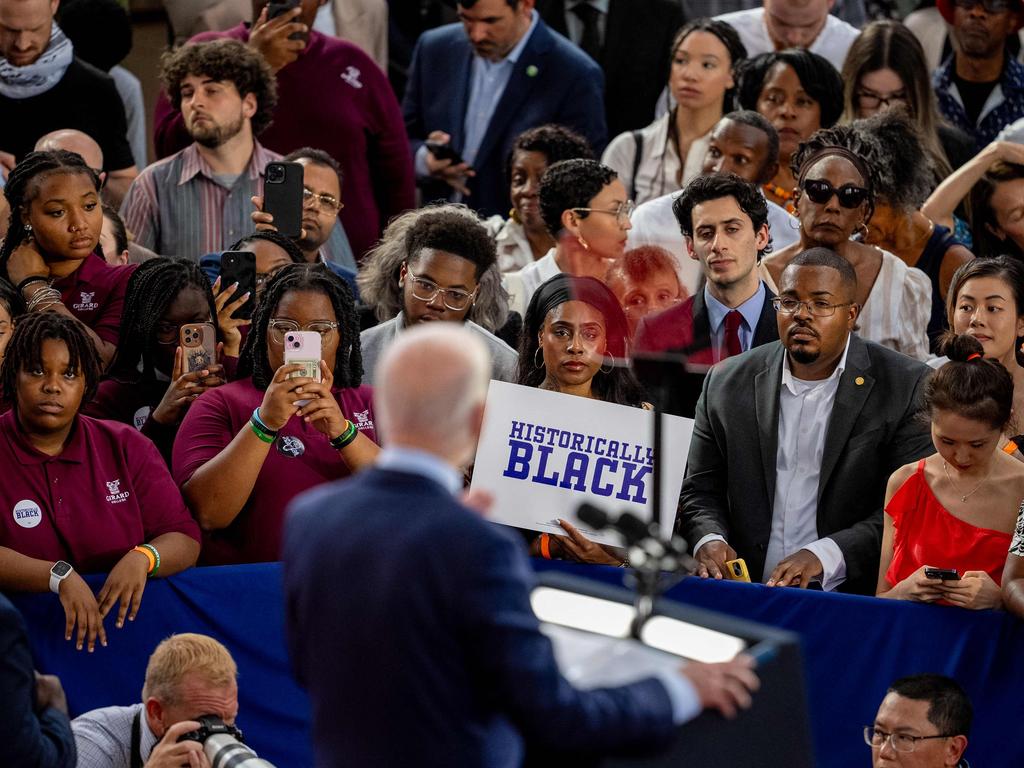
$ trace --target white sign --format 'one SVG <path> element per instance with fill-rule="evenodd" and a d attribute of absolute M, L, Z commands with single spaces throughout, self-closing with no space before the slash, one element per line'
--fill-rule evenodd
<path fill-rule="evenodd" d="M 565 536 L 557 520 L 566 519 L 594 542 L 619 546 L 623 540 L 613 531 L 596 532 L 580 522 L 575 513 L 581 503 L 590 502 L 614 517 L 627 511 L 644 520 L 652 520 L 654 413 L 640 409 L 496 381 L 491 381 L 473 475 L 473 487 L 488 491 L 496 498 L 488 518 L 502 524 Z M 663 415 L 662 502 L 662 531 L 669 530 L 674 523 L 693 425 L 693 420 Z"/>

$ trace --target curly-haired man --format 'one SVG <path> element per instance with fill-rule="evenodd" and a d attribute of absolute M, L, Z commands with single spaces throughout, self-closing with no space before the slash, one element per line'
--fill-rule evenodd
<path fill-rule="evenodd" d="M 262 147 L 255 137 L 269 125 L 277 97 L 275 78 L 268 64 L 258 52 L 235 40 L 224 39 L 184 46 L 163 57 L 161 78 L 175 108 L 180 111 L 193 144 L 143 170 L 130 187 L 120 213 L 138 243 L 161 254 L 197 259 L 204 254 L 222 250 L 250 230 L 251 196 L 262 194 L 264 167 L 281 156 Z"/>

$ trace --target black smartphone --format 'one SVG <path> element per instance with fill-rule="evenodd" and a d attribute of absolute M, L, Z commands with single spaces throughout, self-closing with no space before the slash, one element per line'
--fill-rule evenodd
<path fill-rule="evenodd" d="M 925 576 L 930 579 L 953 580 L 959 580 L 960 577 L 957 569 L 931 568 L 925 568 Z"/>
<path fill-rule="evenodd" d="M 300 0 L 276 0 L 267 4 L 267 17 L 268 21 L 284 14 L 300 5 Z M 294 40 L 303 39 L 303 34 L 300 32 L 293 32 L 288 38 Z"/>
<path fill-rule="evenodd" d="M 426 141 L 425 145 L 430 153 L 438 160 L 451 160 L 453 165 L 457 165 L 464 162 L 459 152 L 449 143 L 444 143 L 432 141 Z"/>
<path fill-rule="evenodd" d="M 264 185 L 264 203 L 263 210 L 273 215 L 273 224 L 279 233 L 292 238 L 298 238 L 301 234 L 301 226 L 303 202 L 304 172 L 303 166 L 296 162 L 271 162 L 266 167 Z"/>
<path fill-rule="evenodd" d="M 237 281 L 238 287 L 232 295 L 228 303 L 232 302 L 249 291 L 251 297 L 231 315 L 235 318 L 251 319 L 255 303 L 256 279 L 256 258 L 254 253 L 242 251 L 224 251 L 221 257 L 221 287 L 225 290 Z"/>

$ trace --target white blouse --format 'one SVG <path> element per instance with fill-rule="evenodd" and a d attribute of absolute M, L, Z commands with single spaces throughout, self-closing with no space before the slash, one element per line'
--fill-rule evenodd
<path fill-rule="evenodd" d="M 882 255 L 881 267 L 857 321 L 856 331 L 861 338 L 872 341 L 922 361 L 930 359 L 928 338 L 926 332 L 931 310 L 931 283 L 927 275 L 917 268 L 909 267 L 900 259 L 884 249 L 879 249 Z M 763 261 L 759 266 L 761 277 L 777 295 L 778 289 Z"/>
<path fill-rule="evenodd" d="M 616 171 L 629 194 L 633 189 L 634 202 L 638 204 L 679 190 L 702 171 L 704 157 L 708 149 L 710 132 L 696 139 L 691 143 L 683 169 L 681 182 L 677 182 L 680 166 L 676 143 L 669 138 L 669 125 L 674 115 L 670 112 L 641 130 L 643 146 L 634 187 L 633 171 L 637 147 L 632 132 L 625 132 L 615 137 L 606 148 L 601 159 L 602 163 Z"/>

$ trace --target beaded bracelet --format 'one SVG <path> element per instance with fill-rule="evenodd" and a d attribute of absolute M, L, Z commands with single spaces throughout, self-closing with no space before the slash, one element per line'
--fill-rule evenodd
<path fill-rule="evenodd" d="M 151 553 L 151 554 L 154 559 L 155 563 L 147 575 L 150 577 L 154 577 L 158 574 L 161 564 L 161 559 L 160 554 L 156 548 L 153 545 L 146 543 L 137 546 L 138 548 L 146 550 Z"/>
<path fill-rule="evenodd" d="M 330 440 L 330 445 L 337 450 L 342 450 L 354 441 L 358 435 L 358 430 L 353 422 L 348 421 L 348 425 L 342 434 Z"/>

